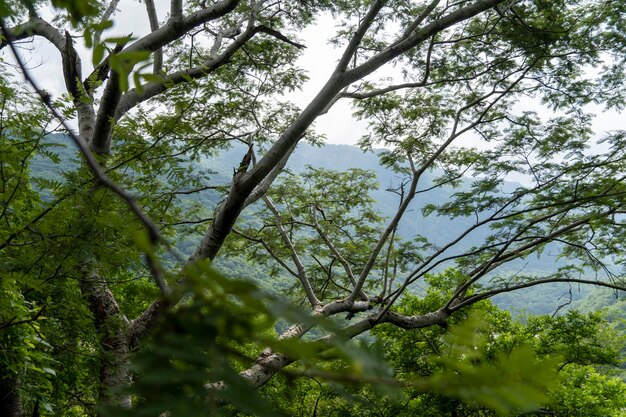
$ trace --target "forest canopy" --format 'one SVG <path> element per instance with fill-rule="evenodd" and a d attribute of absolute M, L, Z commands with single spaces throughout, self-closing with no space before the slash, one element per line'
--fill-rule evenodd
<path fill-rule="evenodd" d="M 397 415 L 450 416 L 531 415 L 626 416 L 626 385 L 619 367 L 623 360 L 623 293 L 626 289 L 626 131 L 595 132 L 593 108 L 620 113 L 626 103 L 626 2 L 607 0 L 328 1 L 140 0 L 145 28 L 120 28 L 116 22 L 133 20 L 131 2 L 123 0 L 0 0 L 0 416 L 16 416 Z M 355 118 L 368 127 L 357 146 L 379 158 L 376 171 L 362 163 L 344 170 L 312 166 L 290 169 L 295 153 L 306 143 L 311 160 L 326 140 L 316 129 L 339 102 L 350 103 Z M 492 303 L 492 298 L 530 290 L 543 297 L 556 285 L 565 285 L 571 297 L 551 316 L 513 316 Z M 600 312 L 567 310 L 573 291 L 585 287 L 609 290 L 619 301 L 603 304 L 587 299 L 588 311 L 612 304 L 608 318 Z M 299 60 L 310 42 L 321 40 L 335 47 L 338 58 L 320 56 L 312 69 Z M 336 31 L 305 40 L 300 33 L 331 17 Z M 315 68 L 327 68 L 328 78 L 314 92 L 306 80 Z M 305 87 L 310 99 L 305 105 L 293 103 L 292 95 Z M 50 60 L 36 59 L 47 47 L 55 51 Z M 388 183 L 380 183 L 377 169 L 388 173 Z M 60 80 L 64 91 L 58 92 L 50 80 Z"/>

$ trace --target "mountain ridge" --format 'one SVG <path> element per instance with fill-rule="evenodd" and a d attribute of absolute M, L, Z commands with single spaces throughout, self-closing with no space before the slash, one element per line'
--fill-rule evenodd
<path fill-rule="evenodd" d="M 380 155 L 385 149 L 365 151 L 353 146 L 341 144 L 328 144 L 318 147 L 303 142 L 296 148 L 287 165 L 286 169 L 296 174 L 301 173 L 309 166 L 340 171 L 357 168 L 373 171 L 376 175 L 380 186 L 370 195 L 375 201 L 375 208 L 384 216 L 390 219 L 395 213 L 398 206 L 397 196 L 385 190 L 398 184 L 400 178 L 389 169 L 378 164 Z M 404 240 L 412 240 L 419 234 L 436 245 L 444 244 L 462 232 L 473 220 L 460 218 L 450 219 L 439 216 L 424 217 L 420 211 L 427 203 L 442 203 L 458 190 L 448 186 L 444 186 L 419 195 L 399 225 L 398 233 Z M 572 294 L 573 300 L 580 300 L 588 291 L 584 289 L 572 292 L 566 284 L 553 284 L 539 288 L 535 287 L 512 294 L 504 294 L 494 299 L 495 303 L 510 310 L 535 314 L 545 314 L 555 311 L 563 302 L 562 297 Z M 236 144 L 209 158 L 202 159 L 197 167 L 213 171 L 212 183 L 224 185 L 231 181 L 233 172 L 239 165 L 248 148 L 243 144 Z M 47 159 L 37 157 L 31 165 L 33 176 L 46 178 L 59 177 L 62 170 L 77 168 L 75 160 L 80 157 L 77 150 L 71 146 L 55 147 L 59 157 L 59 163 L 55 164 Z M 514 262 L 507 266 L 505 273 L 541 273 L 553 268 L 555 260 L 549 260 L 550 250 L 544 255 Z M 458 252 L 481 243 L 488 234 L 488 229 L 472 233 L 458 245 Z M 192 199 L 202 199 L 202 203 L 215 205 L 219 199 L 214 191 L 207 190 L 204 195 L 193 196 Z M 51 142 L 59 144 L 70 144 L 69 138 L 57 135 L 47 137 Z M 426 172 L 422 179 L 424 186 L 431 185 L 435 175 L 431 172 Z M 510 183 L 505 188 L 513 188 L 520 184 Z M 473 179 L 468 177 L 463 180 L 467 184 Z"/>

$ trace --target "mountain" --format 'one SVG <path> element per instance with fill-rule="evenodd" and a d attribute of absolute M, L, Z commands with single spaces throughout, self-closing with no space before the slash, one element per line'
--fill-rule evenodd
<path fill-rule="evenodd" d="M 394 215 L 398 207 L 398 196 L 386 189 L 397 187 L 401 180 L 397 174 L 379 164 L 379 154 L 385 150 L 365 152 L 355 146 L 330 144 L 320 147 L 302 143 L 294 152 L 287 165 L 287 169 L 295 173 L 302 173 L 308 164 L 313 167 L 341 171 L 345 171 L 351 168 L 357 168 L 373 171 L 377 176 L 380 188 L 372 193 L 372 198 L 376 201 L 375 207 L 383 216 L 390 218 Z M 445 202 L 456 191 L 450 187 L 445 187 L 421 194 L 413 201 L 411 209 L 404 217 L 399 226 L 399 234 L 406 239 L 411 239 L 418 235 L 422 235 L 435 244 L 443 244 L 470 224 L 470 220 L 460 219 L 450 220 L 446 218 L 431 216 L 426 219 L 421 215 L 421 209 L 427 204 Z M 247 150 L 246 146 L 238 145 L 220 154 L 219 158 L 206 162 L 205 168 L 213 169 L 219 173 L 232 173 Z M 465 248 L 481 242 L 484 235 L 474 234 L 460 246 Z M 435 175 L 427 171 L 421 180 L 420 188 L 426 188 L 430 186 Z"/>
<path fill-rule="evenodd" d="M 401 180 L 396 173 L 378 164 L 381 150 L 365 152 L 355 147 L 346 145 L 327 145 L 320 147 L 303 143 L 297 147 L 286 168 L 295 173 L 303 172 L 307 166 L 343 171 L 354 167 L 374 171 L 380 185 L 372 194 L 376 208 L 384 217 L 391 218 L 398 208 L 398 196 L 386 190 L 397 186 Z M 444 244 L 459 235 L 472 223 L 473 219 L 439 217 L 434 215 L 423 217 L 421 210 L 426 204 L 446 202 L 457 189 L 450 187 L 441 187 L 418 195 L 412 204 L 411 210 L 406 213 L 398 228 L 398 233 L 404 240 L 411 240 L 420 234 L 436 245 Z M 587 294 L 589 288 L 576 288 L 572 290 L 567 284 L 554 284 L 535 287 L 509 294 L 504 294 L 495 298 L 495 303 L 516 313 L 548 314 L 553 312 L 570 299 L 579 300 Z M 32 177 L 61 180 L 61 171 L 76 169 L 79 155 L 67 137 L 60 135 L 49 135 L 45 140 L 58 145 L 52 148 L 59 156 L 58 164 L 47 158 L 37 156 L 31 165 Z M 222 151 L 217 157 L 207 158 L 198 163 L 198 169 L 213 171 L 212 183 L 216 185 L 227 185 L 248 148 L 242 143 Z M 533 256 L 503 266 L 504 274 L 538 274 L 554 270 L 557 263 L 558 247 L 547 247 L 541 257 Z M 457 245 L 456 253 L 482 243 L 489 230 L 482 230 L 471 233 Z M 208 190 L 190 197 L 210 208 L 218 202 L 219 197 L 215 191 Z M 249 265 L 242 265 L 240 260 L 221 261 L 229 271 L 244 275 Z M 429 188 L 436 173 L 428 172 L 423 175 L 419 189 Z M 188 252 L 192 250 L 193 237 L 189 237 L 182 250 Z M 519 184 L 507 183 L 504 188 L 515 189 Z M 460 188 L 469 185 L 471 178 L 466 178 Z"/>

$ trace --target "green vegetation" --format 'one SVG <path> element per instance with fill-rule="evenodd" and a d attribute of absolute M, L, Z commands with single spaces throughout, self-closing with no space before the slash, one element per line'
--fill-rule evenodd
<path fill-rule="evenodd" d="M 277 399 L 288 415 L 305 416 L 316 410 L 318 415 L 366 415 L 431 416 L 454 415 L 481 416 L 500 415 L 495 410 L 534 408 L 532 404 L 542 404 L 537 415 L 624 416 L 626 384 L 607 369 L 619 363 L 620 354 L 615 334 L 607 330 L 607 322 L 597 313 L 585 315 L 573 311 L 555 319 L 545 316 L 530 317 L 526 322 L 513 321 L 510 315 L 487 302 L 480 302 L 451 322 L 451 328 L 434 327 L 415 332 L 388 325 L 373 330 L 376 341 L 373 346 L 393 368 L 395 378 L 403 383 L 401 392 L 380 390 L 380 383 L 352 384 L 339 391 L 334 385 L 322 385 L 316 377 L 274 382 L 262 390 Z M 428 278 L 433 288 L 426 297 L 406 296 L 397 308 L 405 314 L 417 314 L 429 311 L 441 302 L 448 273 Z M 550 366 L 559 371 L 551 375 Z M 535 392 L 529 387 L 543 387 Z"/>
<path fill-rule="evenodd" d="M 594 134 L 591 104 L 619 112 L 625 105 L 626 5 L 613 1 L 480 0 L 463 2 L 355 1 L 145 1 L 146 33 L 116 26 L 130 9 L 126 1 L 0 0 L 0 416 L 48 416 L 367 415 L 484 416 L 508 415 L 625 416 L 626 383 L 623 378 L 626 215 L 626 133 L 619 131 Z M 330 76 L 302 109 L 289 101 L 292 91 L 307 87 L 307 70 L 299 60 L 309 39 L 297 39 L 302 31 L 330 15 L 338 25 L 329 39 L 341 54 L 337 61 L 317 56 L 316 65 L 328 66 Z M 314 127 L 337 101 L 348 101 L 368 129 L 358 147 L 325 147 Z M 42 63 L 45 76 L 29 66 L 42 50 L 41 41 L 52 45 L 56 57 Z M 64 82 L 60 93 L 46 75 Z M 58 16 L 47 22 L 50 7 Z"/>

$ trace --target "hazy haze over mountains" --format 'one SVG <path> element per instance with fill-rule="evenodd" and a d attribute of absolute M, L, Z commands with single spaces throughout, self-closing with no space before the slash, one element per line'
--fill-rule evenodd
<path fill-rule="evenodd" d="M 386 189 L 396 188 L 403 178 L 387 168 L 379 165 L 379 153 L 385 150 L 365 152 L 351 145 L 336 145 L 330 144 L 320 147 L 302 143 L 298 147 L 290 159 L 286 169 L 294 173 L 303 172 L 308 165 L 318 168 L 342 171 L 352 168 L 371 170 L 376 173 L 380 187 L 372 193 L 372 197 L 376 202 L 375 207 L 380 214 L 388 218 L 395 214 L 398 204 L 399 197 Z M 472 219 L 457 218 L 453 219 L 431 215 L 425 218 L 420 210 L 428 203 L 443 203 L 457 190 L 449 186 L 445 186 L 418 195 L 412 204 L 412 208 L 406 213 L 398 228 L 398 233 L 404 240 L 411 240 L 420 234 L 436 245 L 442 245 L 459 235 L 471 224 Z M 571 297 L 569 285 L 553 284 L 530 288 L 524 291 L 517 291 L 514 295 L 504 294 L 493 299 L 495 303 L 512 311 L 539 314 L 551 313 Z M 58 177 L 61 170 L 75 169 L 76 165 L 73 161 L 79 157 L 70 141 L 61 135 L 50 135 L 46 140 L 67 145 L 55 148 L 61 159 L 60 164 L 54 164 L 49 159 L 37 158 L 32 165 L 33 177 L 52 178 Z M 234 169 L 239 166 L 241 159 L 248 149 L 244 144 L 236 144 L 230 148 L 222 151 L 219 155 L 208 158 L 200 164 L 202 168 L 213 171 L 212 182 L 221 185 L 230 183 Z M 525 260 L 519 260 L 506 265 L 502 270 L 506 274 L 530 274 L 554 270 L 558 248 L 547 248 L 540 258 L 534 255 Z M 480 244 L 488 234 L 488 230 L 480 230 L 471 234 L 458 245 L 457 251 Z M 212 189 L 192 197 L 213 204 L 220 199 Z M 417 189 L 428 188 L 432 183 L 435 173 L 426 172 Z M 571 288 L 571 296 L 575 301 L 588 294 L 589 288 Z M 516 188 L 519 184 L 512 183 L 505 185 L 508 190 Z M 473 179 L 468 177 L 465 181 L 469 184 Z"/>

